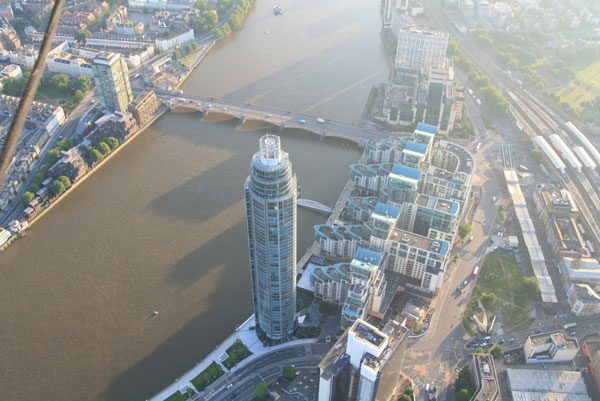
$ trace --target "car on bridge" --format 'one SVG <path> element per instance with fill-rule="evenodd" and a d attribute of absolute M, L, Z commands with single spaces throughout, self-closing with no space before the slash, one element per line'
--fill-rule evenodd
<path fill-rule="evenodd" d="M 322 118 L 317 118 L 317 122 L 319 123 L 323 123 L 326 121 Z"/>
<path fill-rule="evenodd" d="M 300 122 L 298 123 L 302 124 L 306 124 L 306 120 L 302 119 L 298 121 Z"/>

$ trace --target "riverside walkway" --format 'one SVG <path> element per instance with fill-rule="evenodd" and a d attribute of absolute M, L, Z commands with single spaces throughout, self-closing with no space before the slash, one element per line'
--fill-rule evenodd
<path fill-rule="evenodd" d="M 246 120 L 256 120 L 271 124 L 278 127 L 281 132 L 287 128 L 296 128 L 322 136 L 339 138 L 355 142 L 362 145 L 365 139 L 381 139 L 389 137 L 390 133 L 354 125 L 350 125 L 313 116 L 273 108 L 235 101 L 189 94 L 178 91 L 174 92 L 156 89 L 154 90 L 158 98 L 171 108 L 185 108 L 199 111 L 206 115 L 211 114 L 227 115 L 237 119 L 242 123 Z"/>

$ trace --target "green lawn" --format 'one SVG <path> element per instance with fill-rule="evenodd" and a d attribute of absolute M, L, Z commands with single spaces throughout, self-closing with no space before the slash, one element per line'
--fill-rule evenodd
<path fill-rule="evenodd" d="M 164 401 L 185 401 L 189 399 L 193 394 L 194 396 L 194 392 L 192 389 L 188 389 L 185 394 L 183 394 L 178 391 L 173 394 Z"/>
<path fill-rule="evenodd" d="M 190 52 L 190 53 L 181 58 L 181 60 L 188 68 L 192 65 L 196 58 L 198 53 L 201 49 L 200 47 L 198 50 Z"/>
<path fill-rule="evenodd" d="M 560 96 L 561 101 L 569 103 L 577 112 L 581 112 L 581 102 L 595 99 L 598 96 L 600 96 L 600 61 L 593 63 L 579 66 L 580 68 L 576 70 L 576 79 L 570 82 L 569 85 L 554 92 L 556 95 Z"/>
<path fill-rule="evenodd" d="M 35 99 L 37 100 L 52 99 L 50 100 L 63 99 L 68 99 L 72 97 L 71 91 L 60 91 L 55 88 L 42 86 L 41 85 L 37 88 Z"/>
<path fill-rule="evenodd" d="M 240 340 L 236 340 L 233 345 L 229 347 L 226 351 L 229 357 L 224 361 L 223 360 L 223 365 L 228 369 L 230 369 L 236 365 L 241 361 L 246 358 L 253 354 L 249 350 Z"/>
<path fill-rule="evenodd" d="M 484 294 L 494 293 L 498 299 L 497 300 L 501 311 L 502 319 L 502 325 L 507 329 L 525 322 L 528 320 L 528 313 L 534 309 L 530 295 L 523 292 L 521 288 L 524 277 L 522 269 L 513 255 L 507 252 L 496 251 L 487 255 L 482 267 L 474 289 L 473 294 L 465 315 L 469 317 L 478 312 L 477 300 Z"/>
<path fill-rule="evenodd" d="M 296 332 L 295 336 L 299 339 L 313 338 L 317 338 L 320 334 L 321 332 L 321 328 L 319 327 L 299 327 Z"/>
<path fill-rule="evenodd" d="M 213 361 L 209 366 L 191 381 L 198 391 L 202 391 L 211 384 L 224 374 L 222 367 Z"/>
<path fill-rule="evenodd" d="M 301 289 L 297 289 L 296 297 L 297 311 L 299 311 L 311 305 L 314 299 L 314 294 Z"/>
<path fill-rule="evenodd" d="M 337 312 L 337 307 L 336 305 L 325 302 L 321 302 L 319 306 L 319 313 L 320 313 L 326 316 L 334 316 Z"/>

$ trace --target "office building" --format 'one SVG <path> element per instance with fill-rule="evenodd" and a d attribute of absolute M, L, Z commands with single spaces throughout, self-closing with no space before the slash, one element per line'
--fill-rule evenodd
<path fill-rule="evenodd" d="M 597 392 L 600 393 L 600 339 L 596 336 L 597 337 L 590 340 L 587 340 L 583 343 L 582 348 L 589 361 L 588 367 L 589 371 L 592 375 Z"/>
<path fill-rule="evenodd" d="M 250 167 L 250 174 L 244 185 L 246 205 L 251 277 L 255 317 L 257 326 L 270 340 L 282 340 L 293 334 L 296 323 L 296 274 L 297 184 L 288 154 L 282 150 L 279 137 L 267 135 L 260 139 L 259 151 L 254 155 Z"/>
<path fill-rule="evenodd" d="M 570 371 L 531 369 L 506 369 L 507 385 L 512 400 L 526 401 L 550 400 L 555 401 L 591 401 L 584 381 L 581 372 L 574 371 Z"/>
<path fill-rule="evenodd" d="M 564 362 L 571 362 L 579 350 L 578 341 L 574 338 L 569 338 L 564 331 L 557 331 L 555 332 L 545 333 L 529 336 L 525 342 L 523 348 L 526 363 L 541 363 Z"/>
<path fill-rule="evenodd" d="M 129 106 L 129 110 L 133 115 L 135 119 L 139 126 L 143 126 L 147 122 L 151 120 L 159 106 L 159 102 L 153 90 L 149 90 L 137 96 L 133 102 Z"/>
<path fill-rule="evenodd" d="M 596 291 L 586 284 L 568 283 L 567 296 L 569 304 L 571 307 L 571 312 L 577 316 L 590 316 L 600 313 L 600 297 Z"/>
<path fill-rule="evenodd" d="M 443 68 L 446 57 L 446 51 L 449 38 L 448 34 L 444 32 L 432 31 L 427 31 L 415 29 L 405 29 L 398 32 L 398 40 L 395 67 L 398 70 L 419 72 L 422 68 Z"/>
<path fill-rule="evenodd" d="M 470 364 L 470 368 L 472 373 L 472 378 L 474 393 L 471 400 L 476 401 L 494 401 L 498 399 L 500 392 L 497 375 L 493 358 L 491 354 L 473 354 Z"/>
<path fill-rule="evenodd" d="M 319 364 L 320 377 L 319 382 L 319 396 L 318 401 L 345 401 L 353 399 L 357 401 L 374 401 L 378 386 L 380 374 L 389 356 L 389 351 L 390 337 L 366 322 L 359 319 L 341 336 Z"/>
<path fill-rule="evenodd" d="M 130 103 L 133 101 L 133 97 L 130 84 L 127 65 L 122 55 L 117 53 L 102 53 L 94 58 L 93 68 L 95 83 L 99 90 L 102 106 L 110 111 L 126 112 Z"/>

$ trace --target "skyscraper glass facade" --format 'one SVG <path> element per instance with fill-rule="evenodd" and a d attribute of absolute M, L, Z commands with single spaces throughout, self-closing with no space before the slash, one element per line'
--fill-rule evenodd
<path fill-rule="evenodd" d="M 258 326 L 272 341 L 286 338 L 293 334 L 295 327 L 296 297 L 296 278 L 297 182 L 287 153 L 281 150 L 279 137 L 267 135 L 260 139 L 259 151 L 254 155 L 250 167 L 250 174 L 245 183 L 245 193 L 251 276 L 255 317 Z"/>

